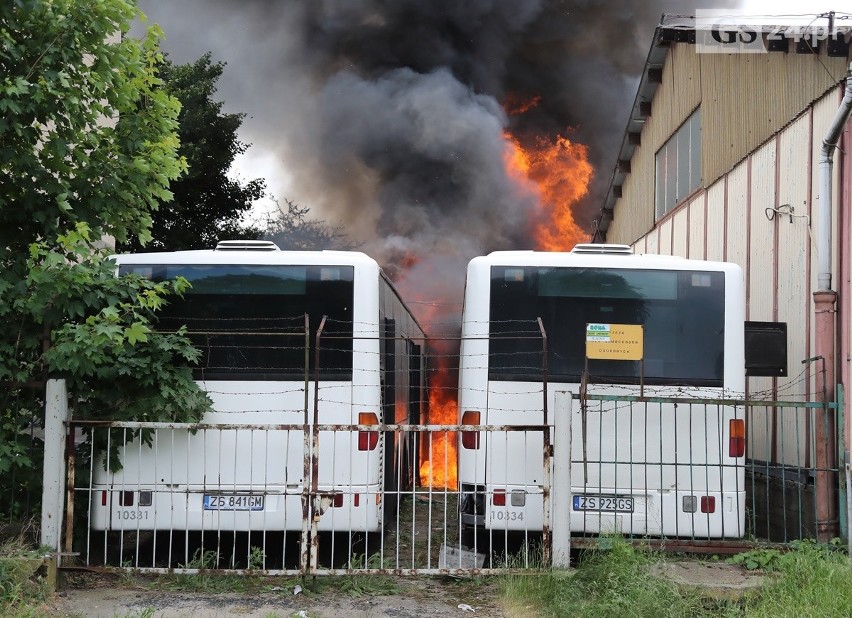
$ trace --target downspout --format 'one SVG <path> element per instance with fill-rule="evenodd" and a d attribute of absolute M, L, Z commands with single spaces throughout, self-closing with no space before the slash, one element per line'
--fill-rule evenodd
<path fill-rule="evenodd" d="M 843 129 L 852 112 L 852 62 L 847 75 L 844 95 L 833 120 L 823 140 L 819 161 L 819 236 L 817 249 L 818 269 L 817 281 L 818 289 L 813 293 L 815 309 L 815 345 L 816 357 L 823 360 L 824 374 L 816 386 L 822 401 L 828 403 L 834 401 L 836 384 L 835 373 L 836 308 L 837 294 L 832 289 L 832 201 L 833 156 Z M 826 542 L 835 537 L 838 531 L 837 479 L 833 471 L 836 467 L 837 455 L 836 414 L 826 406 L 818 410 L 815 419 L 815 442 L 817 529 L 818 540 Z"/>

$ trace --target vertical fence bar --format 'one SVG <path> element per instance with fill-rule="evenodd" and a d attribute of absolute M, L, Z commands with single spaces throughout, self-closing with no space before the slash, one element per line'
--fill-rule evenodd
<path fill-rule="evenodd" d="M 852 561 L 852 535 L 848 534 L 848 530 L 852 529 L 852 465 L 848 461 L 845 466 L 846 478 L 846 507 L 847 511 L 846 515 L 847 535 L 847 554 Z"/>
<path fill-rule="evenodd" d="M 837 419 L 835 427 L 835 434 L 837 438 L 837 450 L 836 454 L 839 496 L 839 505 L 847 505 L 846 518 L 839 514 L 840 537 L 848 540 L 850 536 L 849 518 L 852 517 L 849 506 L 849 482 L 848 451 L 846 443 L 844 390 L 842 384 L 837 384 L 835 400 Z M 841 471 L 845 471 L 846 475 L 841 475 Z"/>
<path fill-rule="evenodd" d="M 571 481 L 571 394 L 564 391 L 556 391 L 555 396 L 554 410 L 553 471 L 553 489 L 550 502 L 552 513 L 552 565 L 557 568 L 570 568 L 571 528 L 570 521 L 572 496 Z"/>
<path fill-rule="evenodd" d="M 543 417 L 542 421 L 543 429 L 543 458 L 544 482 L 542 500 L 543 498 L 543 523 L 542 538 L 543 560 L 544 564 L 548 564 L 551 558 L 549 554 L 551 545 L 550 540 L 552 521 L 550 521 L 551 507 L 551 495 L 550 478 L 552 448 L 551 447 L 550 422 L 548 415 L 548 337 L 541 318 L 537 317 L 537 322 L 542 341 L 542 359 Z M 525 432 L 525 437 L 529 434 Z"/>
<path fill-rule="evenodd" d="M 323 316 L 317 330 L 315 337 L 314 364 L 314 391 L 313 414 L 313 424 L 311 428 L 310 485 L 309 503 L 311 504 L 310 523 L 310 572 L 316 579 L 316 573 L 318 566 L 319 539 L 317 529 L 318 520 L 324 509 L 319 496 L 318 483 L 319 461 L 319 414 L 318 407 L 319 395 L 320 345 L 327 316 Z M 332 543 L 331 551 L 334 555 L 334 547 Z M 317 582 L 314 578 L 314 589 Z"/>
<path fill-rule="evenodd" d="M 310 477 L 311 466 L 310 451 L 309 420 L 309 399 L 310 393 L 309 389 L 310 375 L 310 339 L 309 316 L 306 312 L 304 316 L 305 351 L 304 355 L 305 367 L 303 444 L 303 471 L 302 494 L 302 523 L 300 561 L 300 570 L 303 577 L 307 575 L 309 562 L 312 556 L 309 522 L 311 516 Z"/>

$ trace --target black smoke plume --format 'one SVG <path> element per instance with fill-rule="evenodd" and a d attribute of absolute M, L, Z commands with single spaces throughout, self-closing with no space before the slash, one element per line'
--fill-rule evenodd
<path fill-rule="evenodd" d="M 503 160 L 506 129 L 522 141 L 565 134 L 588 146 L 595 173 L 588 196 L 574 208 L 574 220 L 587 231 L 603 197 L 656 24 L 664 12 L 692 13 L 692 2 L 651 0 L 465 0 L 140 0 L 139 7 L 166 32 L 164 48 L 175 62 L 189 62 L 210 49 L 215 59 L 228 63 L 218 91 L 229 110 L 248 113 L 241 138 L 274 159 L 278 177 L 266 177 L 274 192 L 311 209 L 311 214 L 340 224 L 396 277 L 403 292 L 422 301 L 460 301 L 466 261 L 495 249 L 534 249 L 531 232 L 535 202 L 530 193 L 519 191 L 507 176 Z M 507 115 L 506 103 L 536 99 L 539 103 L 523 114 Z"/>

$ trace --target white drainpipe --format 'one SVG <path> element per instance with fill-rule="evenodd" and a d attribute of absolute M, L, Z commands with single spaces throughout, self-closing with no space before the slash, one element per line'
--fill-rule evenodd
<path fill-rule="evenodd" d="M 838 143 L 840 135 L 852 111 L 852 64 L 851 62 L 846 80 L 845 93 L 837 112 L 823 140 L 819 161 L 820 184 L 819 193 L 819 225 L 818 264 L 818 291 L 831 291 L 832 267 L 832 176 L 834 151 Z"/>

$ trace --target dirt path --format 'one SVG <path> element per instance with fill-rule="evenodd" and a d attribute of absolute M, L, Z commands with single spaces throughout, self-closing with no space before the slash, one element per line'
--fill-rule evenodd
<path fill-rule="evenodd" d="M 353 587 L 347 578 L 333 578 L 322 584 L 318 592 L 303 590 L 294 595 L 297 585 L 291 580 L 277 587 L 272 580 L 266 591 L 246 593 L 173 592 L 136 586 L 127 588 L 94 586 L 69 588 L 56 595 L 51 614 L 63 617 L 87 617 L 104 618 L 125 617 L 140 618 L 217 617 L 222 616 L 324 618 L 360 617 L 381 618 L 440 618 L 469 616 L 498 618 L 508 615 L 499 607 L 495 586 L 486 580 L 464 581 L 439 578 L 382 578 L 387 590 L 375 591 L 373 583 L 366 583 L 369 588 L 362 590 Z M 147 586 L 155 585 L 155 581 L 149 580 Z"/>

